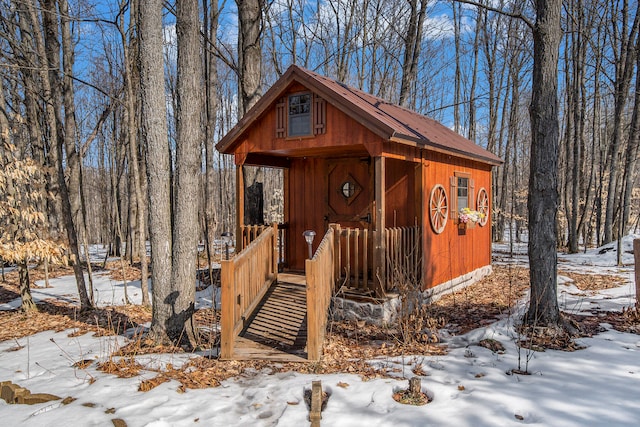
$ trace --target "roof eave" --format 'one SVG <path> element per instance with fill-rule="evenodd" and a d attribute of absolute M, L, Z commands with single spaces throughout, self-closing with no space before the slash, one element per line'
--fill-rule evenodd
<path fill-rule="evenodd" d="M 392 128 L 368 114 L 358 106 L 348 101 L 324 85 L 321 80 L 315 79 L 296 66 L 291 66 L 285 73 L 258 101 L 220 141 L 216 144 L 216 148 L 220 153 L 233 154 L 233 147 L 239 136 L 243 134 L 256 119 L 261 116 L 264 112 L 292 82 L 299 82 L 310 90 L 321 96 L 328 102 L 379 136 L 384 139 L 390 139 L 394 133 Z"/>
<path fill-rule="evenodd" d="M 500 166 L 505 162 L 498 157 L 482 156 L 434 143 L 425 139 L 417 138 L 402 134 L 395 133 L 389 140 L 394 142 L 417 147 L 425 148 L 439 153 L 453 155 L 457 157 L 464 158 L 469 160 L 478 161 L 489 164 L 492 166 Z"/>

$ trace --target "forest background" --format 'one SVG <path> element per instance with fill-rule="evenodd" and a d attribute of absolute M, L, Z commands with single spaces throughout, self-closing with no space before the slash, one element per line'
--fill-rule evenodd
<path fill-rule="evenodd" d="M 131 262 L 140 260 L 143 277 L 147 277 L 146 242 L 162 229 L 153 226 L 155 210 L 149 210 L 159 146 L 168 150 L 170 237 L 192 231 L 175 229 L 188 222 L 208 250 L 223 231 L 235 230 L 235 177 L 233 159 L 215 151 L 214 145 L 292 62 L 437 119 L 506 160 L 493 174 L 493 236 L 518 241 L 527 227 L 527 204 L 532 135 L 530 113 L 534 59 L 535 2 L 520 0 L 441 1 L 429 0 L 253 0 L 184 2 L 136 1 L 0 0 L 0 157 L 3 173 L 0 212 L 7 220 L 3 233 L 31 229 L 41 242 L 64 242 L 71 257 L 79 258 L 82 246 L 102 242 Z M 558 206 L 556 227 L 559 247 L 575 253 L 583 243 L 601 246 L 640 226 L 638 156 L 640 92 L 640 19 L 637 1 L 567 0 L 562 3 L 558 74 L 559 95 Z M 194 221 L 181 220 L 178 198 L 191 195 L 181 190 L 181 151 L 186 141 L 196 145 L 199 185 L 186 186 L 195 190 Z M 278 170 L 256 170 L 247 181 L 264 181 L 265 222 L 282 221 L 282 177 Z M 159 71 L 165 89 L 160 107 L 146 105 L 151 71 Z M 22 251 L 45 260 L 60 258 L 59 246 L 27 245 Z M 148 50 L 156 31 L 161 37 L 163 56 L 149 62 Z M 74 265 L 82 304 L 90 306 L 90 295 L 83 294 L 84 278 L 78 262 Z M 183 46 L 191 46 L 199 62 L 195 64 L 177 48 L 182 36 Z M 186 94 L 191 94 L 201 113 L 186 115 Z M 161 112 L 166 123 L 159 127 L 149 120 L 149 110 Z M 15 173 L 27 161 L 32 180 Z M 150 130 L 159 130 L 165 140 L 152 140 Z"/>

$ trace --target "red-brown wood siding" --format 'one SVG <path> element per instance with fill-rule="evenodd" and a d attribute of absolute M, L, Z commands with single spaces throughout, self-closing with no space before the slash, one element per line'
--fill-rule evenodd
<path fill-rule="evenodd" d="M 326 160 L 322 158 L 309 158 L 305 159 L 293 159 L 288 174 L 289 197 L 285 202 L 290 226 L 289 231 L 289 246 L 288 259 L 289 267 L 293 270 L 304 270 L 304 263 L 307 256 L 308 250 L 302 233 L 306 230 L 312 230 L 316 232 L 313 248 L 314 252 L 322 239 L 327 227 L 324 220 L 324 212 L 326 204 Z"/>
<path fill-rule="evenodd" d="M 485 164 L 438 153 L 428 152 L 423 167 L 424 206 L 425 218 L 423 226 L 424 273 L 425 279 L 425 286 L 429 288 L 446 282 L 491 263 L 491 211 L 486 226 L 475 225 L 475 228 L 460 231 L 456 220 L 448 218 L 444 231 L 440 234 L 436 234 L 431 227 L 429 220 L 429 195 L 434 185 L 441 184 L 446 189 L 449 207 L 452 196 L 449 188 L 450 178 L 456 172 L 468 172 L 475 183 L 473 193 L 471 207 L 476 208 L 477 193 L 479 189 L 484 187 L 491 198 L 491 166 Z"/>
<path fill-rule="evenodd" d="M 420 204 L 416 205 L 415 189 L 416 181 L 416 169 L 420 164 L 393 159 L 388 159 L 386 165 L 386 202 L 385 219 L 386 227 L 396 227 L 413 226 L 416 222 L 421 223 L 419 217 L 420 213 Z"/>
<path fill-rule="evenodd" d="M 382 139 L 345 114 L 329 103 L 325 103 L 326 112 L 326 124 L 325 133 L 307 137 L 281 138 L 277 137 L 278 132 L 276 120 L 276 105 L 269 110 L 251 126 L 243 136 L 235 151 L 237 165 L 243 161 L 248 153 L 267 153 L 274 155 L 293 157 L 328 156 L 338 157 L 361 156 L 368 156 L 367 147 L 377 147 L 382 145 Z M 294 93 L 302 89 L 298 88 L 287 93 Z"/>

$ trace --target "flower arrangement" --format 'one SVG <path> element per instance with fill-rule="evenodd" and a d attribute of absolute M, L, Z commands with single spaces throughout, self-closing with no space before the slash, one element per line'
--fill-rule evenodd
<path fill-rule="evenodd" d="M 484 214 L 481 212 L 466 207 L 462 209 L 461 208 L 458 219 L 460 223 L 466 224 L 471 222 L 475 224 L 475 223 L 479 222 L 484 218 Z"/>

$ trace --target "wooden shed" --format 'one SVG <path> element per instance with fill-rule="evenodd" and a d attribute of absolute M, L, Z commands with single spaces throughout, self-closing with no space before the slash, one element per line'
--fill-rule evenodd
<path fill-rule="evenodd" d="M 302 232 L 312 229 L 317 234 L 313 244 L 314 258 L 320 257 L 318 247 L 330 246 L 324 268 L 331 270 L 331 277 L 326 278 L 333 294 L 339 289 L 380 298 L 393 291 L 400 276 L 420 281 L 424 291 L 450 285 L 491 265 L 491 168 L 502 163 L 500 158 L 434 120 L 300 67 L 292 65 L 260 100 L 217 145 L 218 151 L 235 155 L 237 198 L 237 248 L 244 248 L 264 228 L 259 224 L 246 224 L 244 216 L 243 165 L 274 167 L 284 169 L 284 222 L 274 234 L 273 243 L 278 249 L 270 262 L 290 271 L 309 270 L 308 249 Z M 464 207 L 482 213 L 478 222 L 461 222 L 461 212 Z M 246 291 L 235 290 L 234 298 Z"/>

